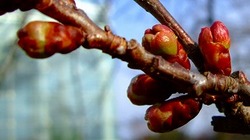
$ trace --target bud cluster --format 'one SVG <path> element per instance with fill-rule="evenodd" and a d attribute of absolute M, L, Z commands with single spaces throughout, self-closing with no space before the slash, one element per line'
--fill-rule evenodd
<path fill-rule="evenodd" d="M 147 109 L 145 117 L 147 121 L 149 129 L 155 132 L 167 132 L 177 128 L 185 124 L 195 117 L 199 112 L 201 108 L 202 104 L 200 101 L 188 95 L 181 96 L 176 98 L 167 100 L 172 94 L 176 92 L 175 85 L 168 83 L 164 81 L 164 83 L 145 74 L 141 74 L 132 79 L 131 83 L 128 88 L 127 93 L 128 93 L 128 97 L 133 104 L 140 105 L 153 105 Z M 186 53 L 174 32 L 169 28 L 165 25 L 157 24 L 152 27 L 152 29 L 148 29 L 146 30 L 142 39 L 142 44 L 145 49 L 151 53 L 163 57 L 167 61 L 181 66 L 190 71 L 190 63 Z"/>
<path fill-rule="evenodd" d="M 155 79 L 145 74 L 141 74 L 133 78 L 127 92 L 129 98 L 133 104 L 140 105 L 153 105 L 147 109 L 145 117 L 147 121 L 149 129 L 155 132 L 167 132 L 182 126 L 194 118 L 200 111 L 203 103 L 206 104 L 213 98 L 212 102 L 218 105 L 218 101 L 228 100 L 232 97 L 225 97 L 222 95 L 215 96 L 215 95 L 204 96 L 203 100 L 198 99 L 190 95 L 185 95 L 170 99 L 171 94 L 176 92 L 177 86 L 172 83 L 158 81 L 160 79 Z M 202 28 L 199 38 L 199 45 L 204 61 L 205 70 L 215 74 L 222 74 L 227 76 L 231 74 L 231 63 L 229 51 L 230 45 L 230 39 L 228 30 L 222 22 L 217 21 L 210 27 Z M 168 62 L 178 64 L 188 70 L 190 70 L 190 63 L 186 53 L 174 32 L 165 25 L 158 24 L 149 29 L 146 30 L 142 39 L 142 46 L 150 53 L 161 56 L 163 58 Z"/>

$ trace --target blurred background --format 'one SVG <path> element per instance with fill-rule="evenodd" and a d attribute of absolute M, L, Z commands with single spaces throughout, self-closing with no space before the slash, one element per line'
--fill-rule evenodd
<path fill-rule="evenodd" d="M 12 13 L 8 13 L 0 17 L 0 33 L 1 39 L 0 50 L 0 139 L 3 140 L 159 140 L 163 139 L 170 140 L 217 140 L 250 139 L 250 137 L 246 135 L 219 133 L 214 132 L 211 124 L 211 117 L 215 115 L 221 115 L 213 105 L 209 106 L 204 106 L 200 114 L 186 125 L 172 132 L 161 134 L 154 133 L 148 130 L 144 117 L 145 111 L 149 106 L 135 106 L 127 98 L 126 91 L 131 79 L 142 71 L 136 70 L 127 69 L 127 63 L 114 59 L 98 50 L 87 50 L 82 47 L 71 53 L 66 55 L 57 54 L 47 59 L 38 60 L 29 58 L 21 49 L 17 47 L 17 40 L 16 33 L 20 27 L 24 26 L 27 22 L 35 20 L 45 20 L 50 21 L 53 20 L 35 11 L 21 12 L 18 10 Z M 249 11 L 250 1 L 246 0 L 222 0 L 218 1 L 212 0 L 170 0 L 166 1 L 162 1 L 169 11 L 190 35 L 196 40 L 202 27 L 211 25 L 213 21 L 218 20 L 223 21 L 230 31 L 232 41 L 231 50 L 233 70 L 243 70 L 250 78 L 250 62 L 249 58 L 250 47 L 247 46 L 250 44 L 250 9 Z M 134 2 L 126 0 L 122 1 L 108 0 L 76 0 L 77 6 L 82 9 L 102 28 L 105 24 L 109 25 L 114 33 L 124 37 L 128 40 L 134 38 L 140 42 L 145 29 L 149 28 L 158 23 L 153 17 Z M 192 71 L 196 71 L 194 67 Z"/>

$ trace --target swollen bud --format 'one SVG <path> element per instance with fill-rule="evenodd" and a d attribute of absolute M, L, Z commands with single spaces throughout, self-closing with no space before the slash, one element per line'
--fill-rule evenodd
<path fill-rule="evenodd" d="M 159 55 L 176 55 L 177 53 L 177 38 L 173 31 L 165 25 L 157 24 L 152 27 L 152 29 L 147 29 L 145 32 L 145 34 L 142 40 L 143 40 L 142 43 L 145 48 L 145 49 L 154 54 Z"/>
<path fill-rule="evenodd" d="M 198 39 L 200 49 L 205 61 L 204 63 L 205 67 L 206 70 L 211 72 L 215 74 L 219 74 L 230 75 L 231 73 L 231 62 L 229 50 L 230 46 L 230 39 L 229 32 L 227 28 L 222 22 L 216 20 L 210 28 L 208 27 L 202 28 L 201 32 L 199 35 L 199 41 Z"/>
<path fill-rule="evenodd" d="M 145 48 L 148 51 L 156 55 L 160 55 L 161 56 L 166 60 L 171 63 L 178 63 L 182 66 L 187 69 L 190 69 L 190 63 L 186 53 L 183 48 L 181 44 L 178 41 L 177 37 L 173 31 L 171 29 L 164 25 L 160 24 L 157 24 L 153 26 L 152 29 L 147 29 L 144 34 L 144 36 L 142 39 L 142 44 Z"/>
<path fill-rule="evenodd" d="M 182 96 L 172 99 L 168 100 L 164 102 L 156 104 L 148 108 L 146 112 L 145 119 L 147 121 L 148 127 L 151 130 L 155 132 L 161 132 L 159 133 L 167 132 L 171 131 L 184 125 L 194 118 L 199 112 L 201 110 L 202 104 L 199 100 L 194 99 L 194 98 L 187 95 Z"/>
<path fill-rule="evenodd" d="M 18 31 L 18 35 L 19 39 L 18 43 L 19 45 L 27 54 L 28 55 L 33 58 L 46 58 L 56 53 L 61 53 L 63 54 L 68 53 L 74 50 L 80 46 L 83 43 L 84 39 L 84 35 L 79 29 L 72 26 L 67 26 L 54 22 L 49 22 L 35 21 L 28 24 L 23 28 Z"/>
<path fill-rule="evenodd" d="M 163 84 L 159 81 L 156 80 L 145 74 L 142 74 L 137 76 L 132 79 L 127 91 L 127 95 L 131 102 L 136 105 L 150 105 L 156 103 L 161 102 L 170 97 L 173 92 L 171 92 L 170 88 L 172 87 L 167 85 Z"/>

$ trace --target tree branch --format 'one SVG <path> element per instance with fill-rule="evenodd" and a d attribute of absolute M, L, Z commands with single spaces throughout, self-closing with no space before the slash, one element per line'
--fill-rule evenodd
<path fill-rule="evenodd" d="M 117 58 L 127 62 L 129 67 L 135 69 L 140 69 L 149 75 L 157 79 L 161 79 L 163 81 L 170 82 L 181 86 L 182 87 L 179 92 L 183 92 L 191 94 L 201 99 L 206 94 L 212 93 L 220 95 L 227 95 L 230 97 L 231 95 L 238 94 L 243 97 L 246 97 L 247 100 L 236 101 L 235 107 L 230 106 L 230 108 L 224 113 L 228 116 L 236 116 L 243 120 L 244 124 L 250 125 L 249 108 L 250 90 L 250 85 L 243 72 L 238 72 L 234 73 L 230 76 L 212 74 L 208 72 L 203 75 L 198 73 L 194 73 L 181 67 L 179 64 L 171 64 L 160 56 L 154 55 L 145 50 L 139 43 L 134 40 L 127 41 L 126 39 L 113 34 L 107 25 L 104 30 L 103 30 L 96 25 L 85 13 L 85 12 L 76 8 L 74 0 L 38 0 L 34 1 L 29 5 L 20 4 L 21 3 L 25 3 L 30 0 L 20 1 L 16 2 L 22 7 L 16 7 L 24 10 L 28 10 L 33 6 L 34 8 L 66 25 L 74 26 L 80 29 L 84 35 L 85 38 L 82 43 L 84 48 L 95 49 L 99 49 L 115 58 Z M 170 27 L 177 35 L 184 46 L 189 56 L 198 68 L 200 72 L 204 71 L 201 54 L 196 44 L 180 26 L 162 5 L 158 0 L 134 0 L 139 4 L 154 15 L 160 22 Z M 0 14 L 13 10 L 12 7 L 6 10 L 0 7 Z M 222 123 L 214 123 L 215 128 Z M 9 2 L 3 1 L 3 7 L 7 3 Z M 226 99 L 225 99 L 220 102 L 224 103 Z M 222 107 L 227 108 L 227 105 Z"/>

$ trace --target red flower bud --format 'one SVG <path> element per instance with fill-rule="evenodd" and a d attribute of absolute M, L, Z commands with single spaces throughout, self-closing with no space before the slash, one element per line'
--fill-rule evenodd
<path fill-rule="evenodd" d="M 161 55 L 163 58 L 172 63 L 174 63 L 176 62 L 183 66 L 184 68 L 189 69 L 190 69 L 190 63 L 186 53 L 183 48 L 181 44 L 178 42 L 177 37 L 171 29 L 166 26 L 161 24 L 157 24 L 152 27 L 152 29 L 147 29 L 145 32 L 145 34 L 142 40 L 142 44 L 145 48 L 148 51 L 156 55 Z"/>
<path fill-rule="evenodd" d="M 195 117 L 199 112 L 201 110 L 202 104 L 201 102 L 187 95 L 185 95 L 157 104 L 156 104 L 147 109 L 145 117 L 145 120 L 147 120 L 149 129 L 155 132 L 162 132 L 160 133 L 171 131 L 175 129 L 184 125 Z"/>
<path fill-rule="evenodd" d="M 50 56 L 57 52 L 60 53 L 68 53 L 74 50 L 80 46 L 83 42 L 84 41 L 84 37 L 82 33 L 79 29 L 72 26 L 65 26 L 61 24 L 54 22 L 48 22 L 34 21 L 36 22 L 31 22 L 28 24 L 23 28 L 18 31 L 18 35 L 19 39 L 18 43 L 21 48 L 31 57 L 36 58 L 45 58 Z"/>
<path fill-rule="evenodd" d="M 218 74 L 230 75 L 231 71 L 231 62 L 229 50 L 230 46 L 230 39 L 229 32 L 225 25 L 221 22 L 216 20 L 210 28 L 208 27 L 202 28 L 201 32 L 199 36 L 199 41 L 198 39 L 200 49 L 202 54 L 203 54 L 204 60 L 205 69 L 213 73 Z"/>
<path fill-rule="evenodd" d="M 161 102 L 170 97 L 172 93 L 168 86 L 167 86 L 145 74 L 142 74 L 137 76 L 132 79 L 127 91 L 127 95 L 131 102 L 136 105 L 148 105 L 153 104 L 159 102 Z"/>
<path fill-rule="evenodd" d="M 158 24 L 154 26 L 153 25 L 152 29 L 147 29 L 143 38 L 143 43 L 142 43 L 146 49 L 147 50 L 154 54 L 161 55 L 166 55 L 164 54 L 171 55 L 176 55 L 177 53 L 177 38 L 173 31 L 165 25 Z"/>

